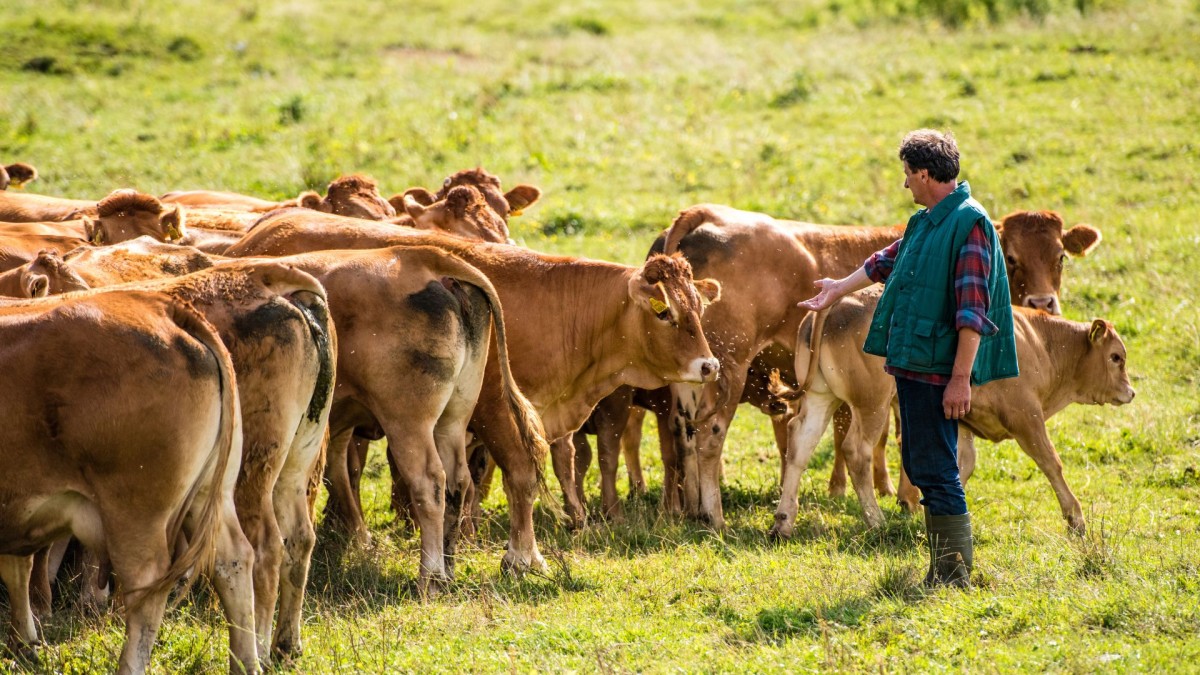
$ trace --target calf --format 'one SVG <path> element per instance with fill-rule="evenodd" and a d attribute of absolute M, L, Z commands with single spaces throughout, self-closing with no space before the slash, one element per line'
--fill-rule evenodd
<path fill-rule="evenodd" d="M 1013 437 L 1050 480 L 1070 530 L 1082 533 L 1086 528 L 1080 504 L 1064 480 L 1061 463 L 1044 425 L 1047 419 L 1071 403 L 1123 405 L 1135 397 L 1126 372 L 1126 349 L 1111 323 L 1097 319 L 1089 324 L 1074 322 L 1037 311 L 1014 308 L 1014 325 L 1021 375 L 972 388 L 971 411 L 959 422 L 960 462 L 963 483 L 969 479 L 975 460 L 973 439 L 976 435 L 995 442 Z M 850 407 L 853 420 L 842 447 L 868 526 L 882 525 L 883 517 L 869 483 L 870 449 L 885 430 L 895 396 L 894 379 L 883 371 L 884 358 L 866 354 L 861 349 L 881 291 L 877 288 L 856 293 L 802 323 L 798 336 L 795 369 L 800 378 L 800 390 L 790 393 L 778 386 L 774 393 L 791 398 L 803 397 L 798 412 L 789 423 L 789 448 L 780 501 L 771 535 L 790 537 L 798 507 L 797 496 L 799 480 L 836 407 L 844 403 Z"/>
<path fill-rule="evenodd" d="M 5 166 L 0 166 L 0 191 L 6 190 L 10 187 L 21 188 L 26 184 L 36 179 L 38 174 L 35 168 L 28 164 L 19 162 Z"/>

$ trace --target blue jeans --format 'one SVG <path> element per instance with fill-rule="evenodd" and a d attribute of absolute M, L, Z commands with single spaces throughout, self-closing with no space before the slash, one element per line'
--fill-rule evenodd
<path fill-rule="evenodd" d="M 965 495 L 960 479 L 957 457 L 958 421 L 944 418 L 943 398 L 946 387 L 896 377 L 899 402 L 902 464 L 912 483 L 922 491 L 921 503 L 928 508 L 930 515 L 961 515 L 967 513 Z"/>

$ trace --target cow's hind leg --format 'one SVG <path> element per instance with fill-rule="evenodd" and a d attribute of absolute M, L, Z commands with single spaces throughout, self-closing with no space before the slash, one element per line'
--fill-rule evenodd
<path fill-rule="evenodd" d="M 629 485 L 629 497 L 646 495 L 647 489 L 646 484 L 640 461 L 640 448 L 645 411 L 641 408 L 631 408 L 628 419 L 620 439 L 621 452 L 625 462 Z"/>
<path fill-rule="evenodd" d="M 234 503 L 231 497 L 225 501 L 215 539 L 216 557 L 212 576 L 212 580 L 221 602 L 229 628 L 230 666 L 231 672 L 258 672 L 257 638 L 255 633 L 253 564 L 255 553 L 237 521 Z"/>
<path fill-rule="evenodd" d="M 8 645 L 11 652 L 18 657 L 30 660 L 36 659 L 35 645 L 39 642 L 37 629 L 30 603 L 30 581 L 34 563 L 33 556 L 18 556 L 0 555 L 0 580 L 8 589 L 10 609 L 10 627 L 8 639 Z"/>
<path fill-rule="evenodd" d="M 418 412 L 414 415 L 381 415 L 388 438 L 388 448 L 408 490 L 421 541 L 418 589 L 423 597 L 438 595 L 450 581 L 445 566 L 443 543 L 445 507 L 446 476 L 434 437 L 435 414 L 422 415 Z"/>
<path fill-rule="evenodd" d="M 872 459 L 873 449 L 881 432 L 886 434 L 889 408 L 880 409 L 876 408 L 857 408 L 852 411 L 852 420 L 845 439 L 844 452 L 852 481 L 860 502 L 868 526 L 873 528 L 882 526 L 884 521 L 882 512 L 876 500 L 872 475 Z"/>
<path fill-rule="evenodd" d="M 300 653 L 302 648 L 300 630 L 302 606 L 311 557 L 316 539 L 306 496 L 307 478 L 315 468 L 311 466 L 319 461 L 319 446 L 314 456 L 310 439 L 298 438 L 274 488 L 273 505 L 284 543 L 279 589 L 279 619 L 272 650 L 275 655 L 286 658 Z"/>
<path fill-rule="evenodd" d="M 564 508 L 573 528 L 582 528 L 586 523 L 586 514 L 579 495 L 581 491 L 576 488 L 575 462 L 576 448 L 572 436 L 565 436 L 551 442 L 551 454 L 554 472 L 559 481 L 564 501 Z"/>
<path fill-rule="evenodd" d="M 783 474 L 780 500 L 773 525 L 768 535 L 775 538 L 790 538 L 793 532 L 798 509 L 798 495 L 800 480 L 833 414 L 835 408 L 841 402 L 829 396 L 810 392 L 806 396 L 799 412 L 789 423 L 789 448 Z"/>
<path fill-rule="evenodd" d="M 166 538 L 167 524 L 160 519 L 147 520 L 143 514 L 130 514 L 130 518 L 112 518 L 112 522 L 137 523 L 137 527 L 112 527 L 113 536 L 109 536 L 108 547 L 114 572 L 121 586 L 126 623 L 126 640 L 119 659 L 118 674 L 142 673 L 147 670 L 151 651 L 163 618 L 169 587 L 154 588 L 165 575 L 171 564 L 171 548 Z M 253 646 L 253 633 L 248 636 Z"/>

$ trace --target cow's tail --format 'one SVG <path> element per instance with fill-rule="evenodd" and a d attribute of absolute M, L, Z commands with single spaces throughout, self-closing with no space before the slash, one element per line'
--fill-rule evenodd
<path fill-rule="evenodd" d="M 178 327 L 203 345 L 216 361 L 220 404 L 220 423 L 218 435 L 205 467 L 198 475 L 180 509 L 169 524 L 167 541 L 174 547 L 172 563 L 163 577 L 146 588 L 133 605 L 139 604 L 143 599 L 169 590 L 182 578 L 187 577 L 185 591 L 199 574 L 210 570 L 215 560 L 217 535 L 223 523 L 225 477 L 232 461 L 240 464 L 241 418 L 234 368 L 229 354 L 214 327 L 188 303 L 176 300 L 172 305 L 172 319 Z M 209 489 L 188 536 L 184 536 L 184 520 L 194 509 L 196 496 L 207 481 Z"/>
<path fill-rule="evenodd" d="M 565 517 L 560 501 L 545 481 L 545 461 L 550 451 L 541 419 L 533 405 L 520 390 L 512 374 L 502 307 L 499 297 L 491 281 L 477 268 L 458 257 L 440 248 L 428 247 L 414 247 L 406 250 L 427 249 L 436 254 L 436 259 L 445 263 L 433 268 L 444 267 L 438 272 L 478 287 L 486 298 L 491 312 L 497 350 L 497 361 L 501 377 L 502 394 L 521 441 L 535 467 L 538 497 L 549 510 L 558 517 Z"/>
<path fill-rule="evenodd" d="M 819 353 L 822 340 L 823 328 L 829 309 L 827 308 L 814 313 L 810 313 L 802 320 L 797 333 L 795 361 L 795 371 L 797 375 L 798 385 L 795 390 L 783 383 L 778 370 L 773 370 L 770 376 L 769 391 L 772 395 L 786 401 L 795 401 L 803 397 L 815 376 L 819 367 Z M 809 345 L 807 349 L 802 348 L 805 343 Z"/>
<path fill-rule="evenodd" d="M 696 229 L 707 222 L 712 222 L 715 218 L 707 206 L 693 206 L 681 211 L 666 233 L 663 250 L 664 255 L 670 255 L 676 252 L 682 239 Z"/>

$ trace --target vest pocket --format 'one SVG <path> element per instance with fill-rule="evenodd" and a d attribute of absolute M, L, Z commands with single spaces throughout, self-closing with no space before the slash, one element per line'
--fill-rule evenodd
<path fill-rule="evenodd" d="M 914 323 L 913 333 L 914 337 L 911 343 L 909 361 L 916 366 L 932 366 L 935 359 L 935 322 L 929 319 L 917 318 Z"/>

